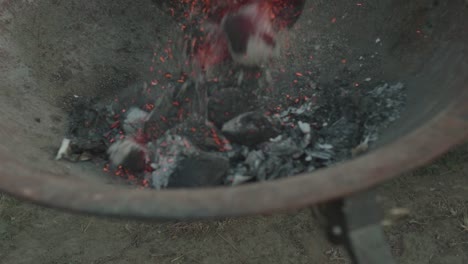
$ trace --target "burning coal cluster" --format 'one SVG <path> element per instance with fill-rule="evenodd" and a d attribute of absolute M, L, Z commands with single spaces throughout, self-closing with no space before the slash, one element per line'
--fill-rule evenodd
<path fill-rule="evenodd" d="M 181 43 L 153 53 L 153 62 L 164 63 L 168 60 L 176 60 L 180 67 L 175 71 L 166 71 L 154 65 L 149 68 L 151 72 L 160 77 L 135 83 L 115 98 L 75 98 L 69 120 L 69 130 L 57 155 L 58 160 L 104 162 L 104 171 L 123 178 L 130 183 L 155 189 L 231 185 L 270 180 L 316 170 L 363 153 L 377 140 L 379 132 L 399 117 L 405 103 L 405 86 L 400 83 L 390 85 L 384 82 L 364 90 L 351 81 L 341 80 L 330 85 L 317 83 L 309 71 L 286 73 L 280 76 L 271 73 L 270 69 L 281 52 L 283 36 L 293 29 L 304 9 L 305 0 L 235 1 L 182 0 L 154 1 L 171 17 L 182 33 Z M 300 92 L 293 95 L 283 93 L 281 78 L 288 78 Z M 173 53 L 183 54 L 176 59 Z"/>

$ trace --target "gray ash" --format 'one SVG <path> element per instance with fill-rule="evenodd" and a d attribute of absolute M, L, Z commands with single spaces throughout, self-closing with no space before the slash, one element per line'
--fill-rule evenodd
<path fill-rule="evenodd" d="M 293 99 L 289 96 L 276 100 L 277 104 L 272 106 L 272 98 L 260 94 L 256 86 L 258 82 L 247 81 L 241 85 L 217 81 L 209 82 L 208 120 L 202 120 L 191 113 L 196 109 L 196 94 L 193 83 L 168 82 L 164 87 L 141 85 L 135 85 L 122 96 L 108 100 L 76 99 L 71 115 L 67 146 L 63 146 L 57 158 L 67 158 L 73 161 L 83 161 L 91 159 L 109 159 L 108 168 L 118 175 L 130 178 L 135 182 L 158 189 L 169 188 L 212 186 L 224 184 L 233 185 L 249 182 L 271 180 L 311 171 L 352 158 L 364 151 L 378 139 L 379 132 L 398 118 L 405 104 L 406 94 L 404 85 L 400 83 L 356 86 L 351 83 L 315 84 L 310 88 L 310 80 L 304 77 L 302 82 L 295 83 L 296 87 L 307 87 L 308 94 L 303 93 Z"/>

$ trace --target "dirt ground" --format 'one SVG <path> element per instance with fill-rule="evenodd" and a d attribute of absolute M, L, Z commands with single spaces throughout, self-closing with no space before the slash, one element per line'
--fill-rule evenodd
<path fill-rule="evenodd" d="M 329 244 L 311 211 L 305 210 L 295 213 L 270 216 L 258 216 L 220 221 L 210 221 L 190 223 L 165 223 L 99 219 L 94 217 L 74 215 L 25 203 L 0 193 L 0 263 L 54 263 L 58 264 L 85 263 L 101 264 L 106 263 L 291 263 L 349 263 L 342 249 Z M 378 192 L 388 217 L 392 208 L 409 208 L 409 214 L 392 222 L 385 230 L 394 255 L 399 263 L 418 263 L 457 264 L 468 263 L 468 144 L 454 151 L 432 164 L 379 187 Z"/>

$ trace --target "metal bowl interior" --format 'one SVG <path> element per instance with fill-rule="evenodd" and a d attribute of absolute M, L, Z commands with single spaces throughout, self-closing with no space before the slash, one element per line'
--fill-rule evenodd
<path fill-rule="evenodd" d="M 171 37 L 174 25 L 149 0 L 136 3 L 124 0 L 87 3 L 74 0 L 33 2 L 9 1 L 0 4 L 0 190 L 43 205 L 92 214 L 125 217 L 169 219 L 188 219 L 246 215 L 301 208 L 369 188 L 428 162 L 466 139 L 468 135 L 468 3 L 462 0 L 445 2 L 421 0 L 414 1 L 384 0 L 357 5 L 348 1 L 309 1 L 292 37 L 299 57 L 312 46 L 320 43 L 334 48 L 318 50 L 316 55 L 322 66 L 322 82 L 339 75 L 339 61 L 345 58 L 349 61 L 357 61 L 362 54 L 378 54 L 371 70 L 362 74 L 390 81 L 403 81 L 408 87 L 408 105 L 402 117 L 382 135 L 377 147 L 364 156 L 309 174 L 300 175 L 275 181 L 235 187 L 154 191 L 133 189 L 111 184 L 102 173 L 102 169 L 91 164 L 72 164 L 52 160 L 65 130 L 67 105 L 65 97 L 85 94 L 96 95 L 111 94 L 129 79 L 143 78 L 153 43 L 162 43 Z"/>

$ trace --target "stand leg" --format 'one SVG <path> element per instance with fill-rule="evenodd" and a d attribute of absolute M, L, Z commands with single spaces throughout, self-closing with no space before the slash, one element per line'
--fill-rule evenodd
<path fill-rule="evenodd" d="M 319 208 L 320 213 L 325 217 L 327 232 L 330 241 L 335 244 L 345 245 L 354 264 L 396 264 L 392 256 L 380 223 L 382 218 L 381 213 L 376 201 L 376 196 L 374 191 L 368 191 L 325 204 Z"/>

